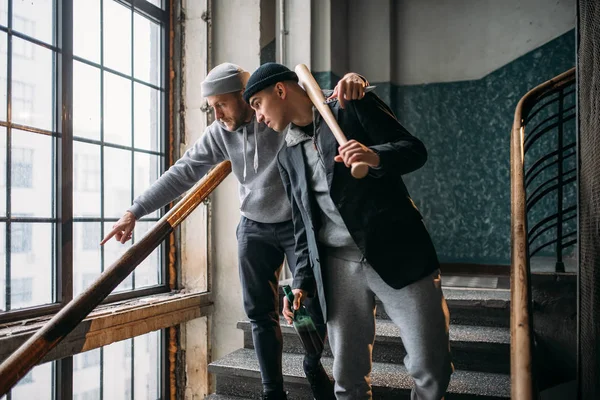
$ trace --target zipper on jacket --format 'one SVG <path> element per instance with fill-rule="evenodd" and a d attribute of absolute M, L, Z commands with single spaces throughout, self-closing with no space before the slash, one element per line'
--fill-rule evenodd
<path fill-rule="evenodd" d="M 317 134 L 313 135 L 312 139 L 314 147 L 317 153 L 318 159 L 319 161 L 323 167 L 325 166 L 324 164 L 322 155 L 320 150 L 317 144 L 317 139 L 316 135 Z"/>

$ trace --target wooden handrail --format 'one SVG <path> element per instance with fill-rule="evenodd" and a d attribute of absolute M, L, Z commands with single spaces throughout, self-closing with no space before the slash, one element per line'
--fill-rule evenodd
<path fill-rule="evenodd" d="M 531 302 L 527 237 L 526 195 L 524 180 L 524 156 L 525 120 L 534 105 L 554 90 L 570 84 L 575 80 L 575 67 L 558 76 L 536 87 L 523 96 L 516 107 L 511 135 L 511 310 L 510 318 L 511 342 L 511 400 L 532 400 L 534 396 L 532 349 L 533 327 L 531 322 L 530 307 Z"/>
<path fill-rule="evenodd" d="M 224 180 L 231 171 L 231 164 L 228 160 L 218 165 L 210 172 L 179 202 L 165 215 L 158 222 L 139 242 L 132 246 L 116 261 L 109 268 L 105 270 L 95 282 L 77 297 L 70 302 L 37 332 L 0 365 L 0 397 L 7 393 L 10 389 L 52 349 L 63 339 L 131 273 L 174 229 L 178 225 Z"/>

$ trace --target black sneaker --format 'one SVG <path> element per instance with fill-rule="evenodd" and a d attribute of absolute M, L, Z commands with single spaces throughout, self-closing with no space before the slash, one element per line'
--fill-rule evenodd
<path fill-rule="evenodd" d="M 262 400 L 287 400 L 287 396 L 286 392 L 282 391 L 272 391 L 268 392 L 263 392 L 262 396 Z"/>
<path fill-rule="evenodd" d="M 332 382 L 320 362 L 316 366 L 312 366 L 304 362 L 303 365 L 306 377 L 311 387 L 313 394 L 315 400 L 335 400 L 336 398 L 334 392 L 334 386 Z"/>

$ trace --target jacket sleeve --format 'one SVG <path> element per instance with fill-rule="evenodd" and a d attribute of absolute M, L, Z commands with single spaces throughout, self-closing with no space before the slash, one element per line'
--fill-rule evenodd
<path fill-rule="evenodd" d="M 133 204 L 129 209 L 137 219 L 158 209 L 174 200 L 188 190 L 202 178 L 213 166 L 227 158 L 226 152 L 223 145 L 213 133 L 209 126 L 204 133 L 184 155 L 144 192 L 135 199 Z"/>
<path fill-rule="evenodd" d="M 316 289 L 316 285 L 313 271 L 310 262 L 308 247 L 308 243 L 306 235 L 306 230 L 299 207 L 294 198 L 290 180 L 287 172 L 279 159 L 280 155 L 278 157 L 278 165 L 280 173 L 286 193 L 291 204 L 292 214 L 292 219 L 294 228 L 295 246 L 295 253 L 297 257 L 296 265 L 294 272 L 292 287 L 294 289 L 301 289 L 307 292 L 309 296 L 313 296 Z"/>
<path fill-rule="evenodd" d="M 416 170 L 423 166 L 427 159 L 427 152 L 423 143 L 408 132 L 396 118 L 390 108 L 374 93 L 367 93 L 362 100 L 351 102 L 351 108 L 354 112 L 357 120 L 374 144 L 369 147 L 380 156 L 380 168 L 371 169 L 371 175 L 380 176 L 390 171 L 401 174 L 406 174 Z"/>

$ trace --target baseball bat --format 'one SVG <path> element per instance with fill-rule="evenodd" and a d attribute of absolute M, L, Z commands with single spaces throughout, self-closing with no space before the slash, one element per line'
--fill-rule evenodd
<path fill-rule="evenodd" d="M 338 143 L 342 145 L 348 142 L 347 138 L 341 129 L 328 105 L 325 103 L 325 99 L 321 89 L 309 70 L 303 63 L 296 66 L 295 71 L 298 76 L 300 85 L 301 84 L 311 100 L 333 133 Z M 351 173 L 354 178 L 361 179 L 365 177 L 368 173 L 369 165 L 363 162 L 356 162 L 351 165 Z"/>

